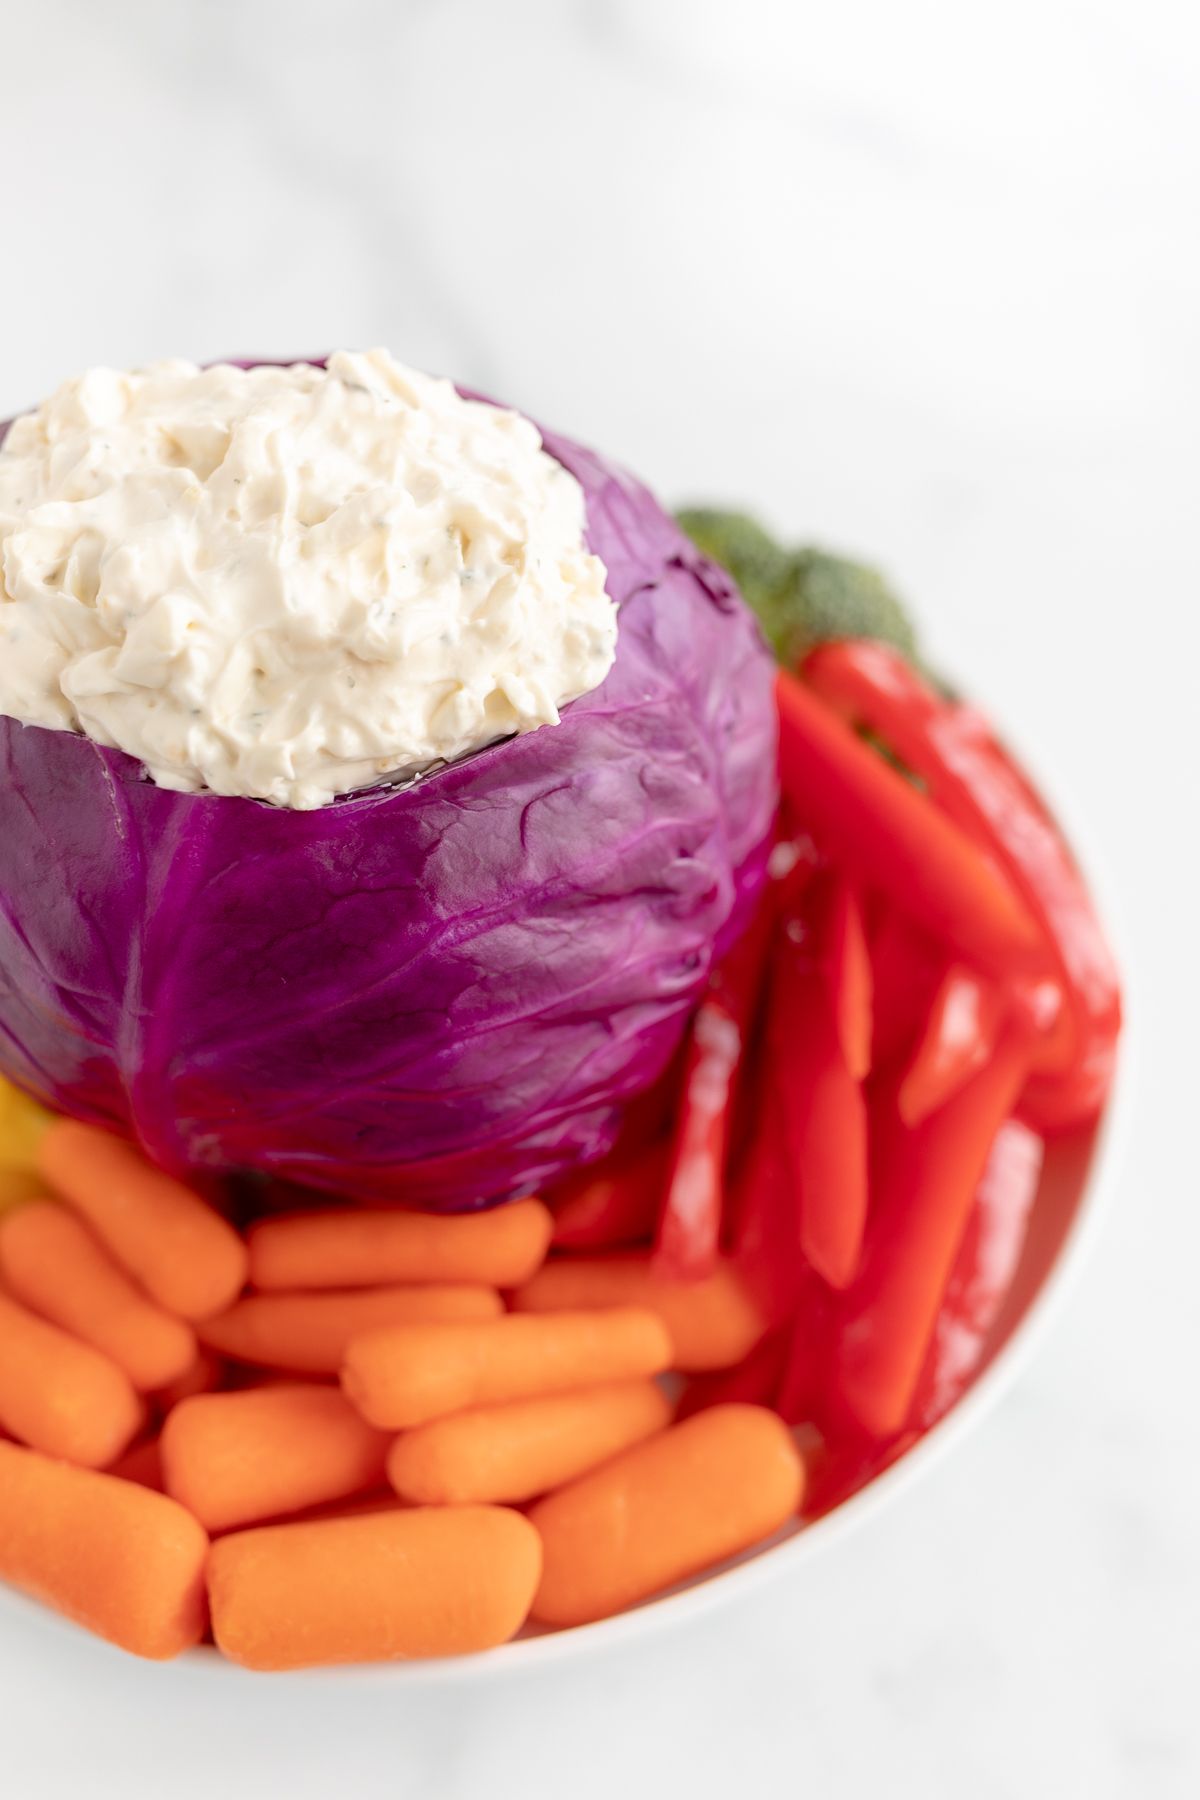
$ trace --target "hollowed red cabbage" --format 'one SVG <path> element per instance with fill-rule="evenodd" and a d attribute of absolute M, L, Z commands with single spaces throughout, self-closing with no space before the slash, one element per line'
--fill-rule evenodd
<path fill-rule="evenodd" d="M 548 432 L 545 445 L 584 485 L 589 546 L 603 559 L 620 612 L 617 660 L 603 687 L 565 708 L 561 724 L 498 743 L 401 791 L 372 790 L 305 814 L 246 800 L 163 791 L 127 756 L 78 736 L 0 720 L 0 1070 L 53 1107 L 131 1135 L 168 1169 L 257 1170 L 347 1194 L 461 1209 L 535 1188 L 609 1148 L 624 1108 L 666 1068 L 716 953 L 739 931 L 761 882 L 776 796 L 772 666 L 756 625 L 722 572 L 698 555 L 644 486 L 585 448 Z"/>

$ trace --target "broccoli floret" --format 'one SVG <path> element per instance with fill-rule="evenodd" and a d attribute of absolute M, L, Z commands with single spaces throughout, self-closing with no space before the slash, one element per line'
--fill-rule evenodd
<path fill-rule="evenodd" d="M 837 637 L 866 637 L 887 642 L 911 658 L 916 652 L 915 632 L 903 606 L 884 577 L 875 568 L 810 547 L 797 550 L 790 560 L 794 640 L 788 643 L 789 661 L 820 641 Z"/>
<path fill-rule="evenodd" d="M 726 568 L 758 617 L 779 661 L 794 666 L 814 645 L 832 638 L 867 637 L 890 643 L 911 659 L 916 655 L 915 633 L 902 605 L 882 575 L 875 569 L 812 547 L 789 551 L 777 544 L 755 520 L 744 514 L 696 508 L 678 514 L 680 526 L 702 551 Z"/>

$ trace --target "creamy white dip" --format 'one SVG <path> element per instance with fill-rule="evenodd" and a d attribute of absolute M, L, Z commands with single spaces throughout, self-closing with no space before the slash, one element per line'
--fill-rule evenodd
<path fill-rule="evenodd" d="M 461 398 L 450 383 L 407 369 L 381 350 L 333 355 L 327 367 L 202 368 L 177 360 L 126 373 L 93 368 L 14 423 L 0 452 L 0 711 L 29 724 L 77 731 L 138 758 L 162 787 L 247 796 L 302 809 L 383 779 L 406 779 L 505 735 L 557 723 L 560 706 L 600 685 L 614 661 L 617 621 L 601 561 L 585 549 L 582 488 L 543 448 L 535 426 L 512 412 Z"/>

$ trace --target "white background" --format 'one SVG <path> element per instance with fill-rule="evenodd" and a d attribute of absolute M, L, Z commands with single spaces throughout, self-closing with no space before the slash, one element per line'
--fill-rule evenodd
<path fill-rule="evenodd" d="M 388 343 L 403 359 L 460 376 L 622 456 L 672 499 L 748 501 L 785 532 L 867 552 L 891 571 L 918 608 L 932 652 L 994 706 L 1084 832 L 1128 969 L 1137 1049 L 1132 1137 L 1100 1249 L 1041 1355 L 985 1428 L 892 1511 L 787 1581 L 642 1650 L 468 1687 L 223 1678 L 143 1665 L 0 1609 L 0 1789 L 14 1800 L 236 1796 L 552 1797 L 787 1795 L 937 1800 L 1166 1799 L 1200 1789 L 1195 1722 L 1200 1519 L 1196 982 L 1200 359 L 1200 40 L 1189 0 L 1009 0 L 1002 6 L 947 0 L 595 0 L 194 4 L 28 0 L 2 6 L 0 412 L 17 409 L 84 364 Z"/>

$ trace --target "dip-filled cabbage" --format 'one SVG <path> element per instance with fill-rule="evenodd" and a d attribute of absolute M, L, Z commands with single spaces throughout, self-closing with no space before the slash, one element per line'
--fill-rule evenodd
<path fill-rule="evenodd" d="M 536 1187 L 610 1146 L 626 1103 L 665 1069 L 715 956 L 735 937 L 760 886 L 776 794 L 771 662 L 757 628 L 726 577 L 691 546 L 645 488 L 583 448 L 545 432 L 544 445 L 584 487 L 588 547 L 602 559 L 620 620 L 615 664 L 601 687 L 564 707 L 561 722 L 495 744 L 401 789 L 375 789 L 302 813 L 239 798 L 159 788 L 133 758 L 77 734 L 0 719 L 0 1069 L 50 1105 L 134 1136 L 169 1169 L 251 1169 L 346 1193 L 463 1208 Z"/>

